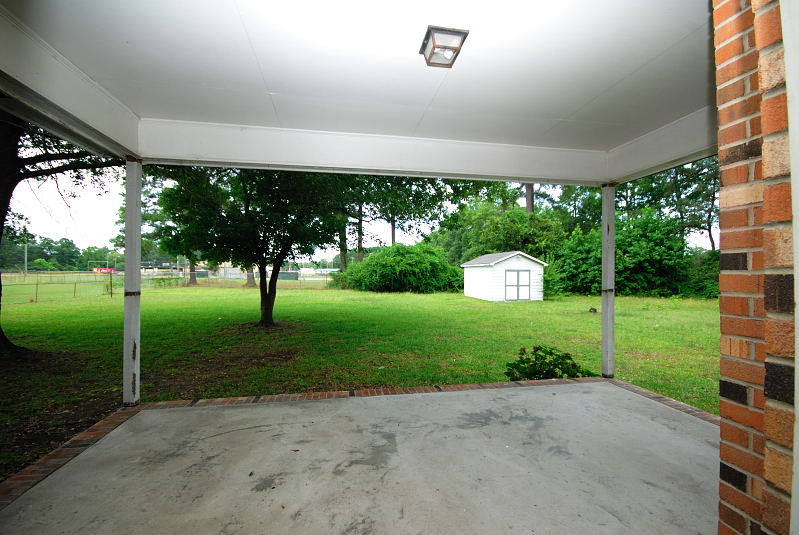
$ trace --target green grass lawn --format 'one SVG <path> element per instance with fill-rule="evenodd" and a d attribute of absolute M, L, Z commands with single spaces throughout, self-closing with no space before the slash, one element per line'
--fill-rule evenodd
<path fill-rule="evenodd" d="M 252 289 L 196 287 L 146 291 L 142 298 L 142 398 L 152 400 L 269 394 L 273 393 L 351 389 L 369 386 L 413 386 L 505 380 L 504 371 L 521 346 L 550 345 L 573 354 L 576 360 L 595 372 L 600 372 L 600 314 L 588 312 L 591 307 L 601 308 L 599 297 L 568 297 L 540 302 L 490 303 L 452 294 L 375 294 L 340 290 L 280 289 L 274 314 L 280 325 L 270 332 L 257 328 L 258 292 Z M 0 388 L 0 423 L 18 427 L 21 421 L 40 421 L 43 415 L 57 423 L 83 422 L 75 406 L 109 408 L 120 401 L 122 298 L 79 297 L 48 302 L 3 305 L 3 323 L 11 340 L 39 352 L 26 361 L 4 362 L 4 384 Z M 712 412 L 718 412 L 718 306 L 715 300 L 636 298 L 617 298 L 616 377 Z"/>

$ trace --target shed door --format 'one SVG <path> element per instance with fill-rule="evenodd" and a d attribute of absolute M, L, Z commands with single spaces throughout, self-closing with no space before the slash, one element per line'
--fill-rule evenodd
<path fill-rule="evenodd" d="M 530 300 L 530 270 L 505 270 L 505 301 L 526 300 Z"/>

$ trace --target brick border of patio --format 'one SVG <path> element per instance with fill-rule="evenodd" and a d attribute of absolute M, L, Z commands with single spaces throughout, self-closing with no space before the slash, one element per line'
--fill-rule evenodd
<path fill-rule="evenodd" d="M 409 388 L 389 387 L 354 390 L 223 398 L 150 402 L 122 408 L 73 437 L 61 446 L 0 483 L 0 511 L 56 470 L 97 442 L 117 427 L 141 411 L 169 408 L 234 405 L 295 401 L 307 401 L 329 399 L 462 391 L 467 390 L 491 389 L 569 384 L 580 382 L 606 382 L 719 426 L 720 417 L 686 404 L 620 380 L 594 377 L 571 379 L 558 379 L 430 386 Z"/>

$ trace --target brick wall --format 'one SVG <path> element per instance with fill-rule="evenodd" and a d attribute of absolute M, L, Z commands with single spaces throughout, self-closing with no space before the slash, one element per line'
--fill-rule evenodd
<path fill-rule="evenodd" d="M 794 329 L 792 219 L 786 97 L 779 0 L 713 0 L 713 13 L 719 129 L 719 158 L 722 187 L 720 202 L 721 250 L 720 301 L 721 323 L 721 417 L 719 533 L 757 534 L 764 533 L 788 534 L 792 466 Z"/>

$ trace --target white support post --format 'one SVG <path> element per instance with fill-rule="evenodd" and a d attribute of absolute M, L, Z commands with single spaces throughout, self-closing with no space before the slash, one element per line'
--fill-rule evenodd
<path fill-rule="evenodd" d="M 138 404 L 140 396 L 140 334 L 141 246 L 141 188 L 142 166 L 140 161 L 128 160 L 126 165 L 125 220 L 124 324 L 123 363 L 123 403 L 129 405 Z"/>
<path fill-rule="evenodd" d="M 614 310 L 615 286 L 615 185 L 602 185 L 602 192 L 602 318 L 602 377 L 613 378 L 615 369 L 615 357 L 614 326 L 615 318 Z"/>

